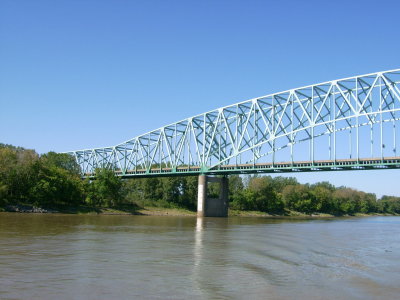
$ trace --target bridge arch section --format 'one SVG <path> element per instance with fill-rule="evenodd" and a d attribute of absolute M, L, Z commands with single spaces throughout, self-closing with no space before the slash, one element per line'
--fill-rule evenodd
<path fill-rule="evenodd" d="M 89 149 L 67 152 L 75 157 L 83 176 L 93 176 L 96 168 L 112 168 L 118 176 L 129 177 L 172 176 L 180 175 L 310 171 L 329 170 L 400 168 L 399 150 L 400 142 L 400 69 L 335 80 L 285 91 L 252 99 L 224 107 L 191 117 L 149 132 L 112 147 Z"/>

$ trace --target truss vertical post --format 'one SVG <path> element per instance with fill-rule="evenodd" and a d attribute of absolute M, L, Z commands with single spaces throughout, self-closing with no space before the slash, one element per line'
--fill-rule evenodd
<path fill-rule="evenodd" d="M 353 121 L 349 120 L 350 125 L 349 134 L 349 157 L 351 160 L 352 156 L 352 122 Z"/>
<path fill-rule="evenodd" d="M 393 122 L 393 148 L 394 156 L 397 156 L 397 152 L 396 137 L 396 124 L 394 120 Z"/>
<path fill-rule="evenodd" d="M 294 159 L 293 149 L 294 145 L 294 102 L 293 100 L 294 96 L 292 91 L 291 93 L 291 121 L 290 119 L 291 125 L 291 148 L 290 146 L 291 152 L 291 164 L 293 167 Z"/>
<path fill-rule="evenodd" d="M 383 149 L 384 151 L 383 138 L 383 121 L 382 106 L 383 102 L 382 91 L 382 78 L 380 75 L 379 79 L 380 78 L 379 82 L 380 82 L 379 86 L 380 96 L 379 113 L 380 111 L 380 147 L 381 152 L 380 154 L 382 162 L 383 160 L 383 155 L 384 157 Z"/>
<path fill-rule="evenodd" d="M 255 166 L 256 162 L 256 149 L 254 148 L 257 140 L 256 120 L 256 117 L 257 111 L 255 103 L 253 103 L 253 117 L 254 115 L 253 122 L 253 128 L 254 136 L 252 140 L 252 144 L 253 146 L 252 150 L 253 154 L 253 166 Z"/>
<path fill-rule="evenodd" d="M 370 157 L 373 157 L 374 151 L 373 146 L 374 148 L 373 139 L 373 129 L 375 117 L 373 119 L 371 116 L 370 125 Z M 371 94 L 370 96 L 369 94 L 368 99 L 370 103 L 370 111 L 372 117 L 373 107 L 372 101 L 371 98 Z"/>
<path fill-rule="evenodd" d="M 315 125 L 314 114 L 314 103 L 315 105 L 314 96 L 314 87 L 312 87 L 311 90 L 311 123 L 311 160 L 313 166 L 314 164 L 314 137 L 315 133 L 314 129 Z"/>
<path fill-rule="evenodd" d="M 360 156 L 359 153 L 359 110 L 360 112 L 358 97 L 358 79 L 356 79 L 356 84 L 355 95 L 356 103 L 355 107 L 356 111 L 356 155 L 357 163 L 359 163 Z"/>
<path fill-rule="evenodd" d="M 329 96 L 328 106 L 329 114 L 329 124 L 330 122 L 329 129 L 329 135 L 328 139 L 329 143 L 328 142 L 329 152 L 329 159 L 332 160 L 332 123 L 331 125 L 332 119 L 332 108 L 331 104 L 332 102 L 332 98 L 331 94 L 327 95 L 328 98 Z"/>
<path fill-rule="evenodd" d="M 275 97 L 272 97 L 272 131 L 274 134 L 272 142 L 272 167 L 274 167 L 275 163 L 275 135 L 276 131 L 275 124 Z"/>
<path fill-rule="evenodd" d="M 334 91 L 336 85 L 335 84 L 332 88 L 333 92 L 333 113 L 334 117 L 333 128 L 334 126 L 333 133 L 333 140 L 334 148 L 333 146 L 334 154 L 334 161 L 336 165 L 336 156 L 337 152 L 336 149 L 337 145 L 336 140 L 336 124 L 337 120 L 336 115 L 336 97 Z"/>

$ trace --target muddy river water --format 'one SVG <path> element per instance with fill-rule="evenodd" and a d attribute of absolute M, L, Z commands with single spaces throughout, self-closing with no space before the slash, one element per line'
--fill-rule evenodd
<path fill-rule="evenodd" d="M 376 217 L 300 220 L 296 219 L 232 218 L 163 217 L 149 216 L 109 216 L 0 213 L 0 299 L 400 299 L 400 217 Z"/>

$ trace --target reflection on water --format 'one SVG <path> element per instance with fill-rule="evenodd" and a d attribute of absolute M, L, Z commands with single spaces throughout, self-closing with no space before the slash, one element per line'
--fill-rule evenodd
<path fill-rule="evenodd" d="M 244 299 L 397 299 L 400 292 L 398 285 L 400 278 L 400 217 L 379 217 L 324 220 L 294 220 L 251 218 L 142 217 L 138 216 L 77 216 L 55 215 L 13 214 L 1 213 L 0 218 L 0 298 L 35 299 L 99 299 L 122 298 L 171 299 Z"/>
<path fill-rule="evenodd" d="M 194 246 L 194 266 L 198 266 L 201 264 L 202 256 L 202 245 L 203 229 L 203 224 L 204 218 L 198 217 L 196 220 L 196 228 Z"/>
<path fill-rule="evenodd" d="M 193 278 L 192 282 L 195 290 L 200 294 L 204 296 L 202 292 L 203 290 L 201 284 L 201 268 L 203 257 L 203 248 L 202 250 L 203 244 L 203 238 L 204 222 L 203 224 L 204 218 L 198 217 L 197 216 L 196 223 L 195 232 L 194 249 L 193 254 L 194 258 L 193 271 L 192 278 Z"/>

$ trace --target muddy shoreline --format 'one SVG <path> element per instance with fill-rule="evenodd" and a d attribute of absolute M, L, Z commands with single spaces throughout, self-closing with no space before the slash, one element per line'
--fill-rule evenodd
<path fill-rule="evenodd" d="M 151 216 L 186 216 L 197 217 L 197 212 L 181 208 L 167 208 L 153 207 L 137 208 L 123 209 L 103 208 L 81 207 L 74 207 L 58 209 L 51 209 L 25 205 L 7 205 L 2 212 L 11 213 L 23 213 L 46 214 L 71 214 L 106 215 L 128 215 Z M 305 214 L 294 211 L 287 211 L 282 214 L 270 214 L 258 211 L 247 211 L 229 210 L 229 217 L 251 217 L 274 218 L 328 218 L 351 217 L 385 216 L 397 216 L 393 214 L 381 214 L 377 213 L 365 214 L 358 213 L 353 215 L 342 215 L 320 214 Z"/>

